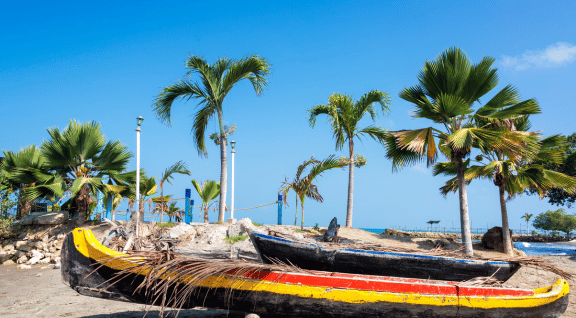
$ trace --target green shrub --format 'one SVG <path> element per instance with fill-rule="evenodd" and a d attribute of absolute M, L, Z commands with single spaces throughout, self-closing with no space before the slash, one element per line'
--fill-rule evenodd
<path fill-rule="evenodd" d="M 226 236 L 225 241 L 230 244 L 232 245 L 236 243 L 244 240 L 248 238 L 248 235 L 239 235 L 241 236 L 227 237 Z"/>
<path fill-rule="evenodd" d="M 175 224 L 177 223 L 169 222 L 166 222 L 162 223 L 157 223 L 157 226 L 160 227 L 164 227 L 171 228 L 177 225 Z"/>
<path fill-rule="evenodd" d="M 318 224 L 317 222 L 313 228 L 314 230 L 319 231 L 320 230 L 319 226 L 319 222 Z"/>
<path fill-rule="evenodd" d="M 256 222 L 252 222 L 253 225 L 256 226 L 262 226 L 262 224 Z"/>

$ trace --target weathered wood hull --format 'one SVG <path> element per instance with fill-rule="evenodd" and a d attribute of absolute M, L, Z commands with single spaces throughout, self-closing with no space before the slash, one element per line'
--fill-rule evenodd
<path fill-rule="evenodd" d="M 266 316 L 317 317 L 512 317 L 559 317 L 565 310 L 568 303 L 569 288 L 567 282 L 560 280 L 552 286 L 535 290 L 463 287 L 454 282 L 432 282 L 424 280 L 324 272 L 309 273 L 290 273 L 257 271 L 241 276 L 233 274 L 208 278 L 200 284 L 199 289 L 184 302 L 182 308 L 199 306 L 257 313 Z M 62 251 L 62 273 L 63 281 L 82 295 L 147 304 L 154 304 L 154 300 L 135 288 L 144 280 L 144 275 L 132 273 L 113 284 L 109 280 L 117 280 L 116 274 L 131 261 L 125 258 L 109 261 L 114 257 L 123 255 L 99 244 L 90 231 L 77 228 L 66 237 Z"/>
<path fill-rule="evenodd" d="M 478 277 L 486 277 L 494 275 L 496 279 L 503 281 L 507 280 L 519 265 L 507 262 L 482 261 L 456 258 L 404 253 L 371 251 L 366 250 L 325 248 L 315 244 L 289 240 L 254 232 L 251 236 L 252 241 L 259 251 L 264 262 L 271 263 L 269 259 L 276 259 L 286 263 L 290 263 L 305 269 L 347 273 L 426 279 L 456 281 L 464 281 Z"/>

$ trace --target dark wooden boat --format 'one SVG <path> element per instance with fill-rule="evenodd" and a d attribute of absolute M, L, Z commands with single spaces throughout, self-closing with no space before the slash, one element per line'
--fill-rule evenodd
<path fill-rule="evenodd" d="M 261 255 L 263 262 L 269 263 L 273 260 L 279 260 L 285 263 L 291 263 L 303 269 L 386 276 L 456 281 L 464 281 L 479 277 L 493 276 L 500 281 L 506 281 L 520 265 L 509 262 L 487 261 L 406 253 L 377 251 L 343 248 L 328 248 L 313 243 L 301 242 L 253 232 L 249 235 L 253 243 Z"/>
<path fill-rule="evenodd" d="M 256 271 L 247 272 L 231 271 L 217 277 L 208 277 L 200 282 L 197 289 L 181 304 L 183 309 L 201 306 L 257 313 L 263 316 L 320 317 L 554 317 L 558 317 L 567 309 L 569 288 L 567 281 L 559 280 L 552 286 L 532 290 L 524 289 L 473 287 L 459 286 L 457 282 L 448 282 L 354 274 L 319 272 L 290 272 Z M 62 251 L 62 276 L 64 282 L 81 294 L 96 297 L 147 304 L 154 304 L 152 298 L 144 292 L 136 288 L 145 278 L 145 273 L 136 271 L 120 276 L 115 275 L 135 261 L 124 254 L 104 247 L 97 241 L 89 230 L 76 229 L 66 237 Z M 177 280 L 182 285 L 166 290 L 167 294 L 186 286 L 190 280 L 184 275 Z M 158 279 L 166 280 L 173 275 L 168 273 Z"/>

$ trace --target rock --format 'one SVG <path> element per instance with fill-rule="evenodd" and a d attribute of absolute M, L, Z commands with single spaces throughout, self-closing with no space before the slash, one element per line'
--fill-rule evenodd
<path fill-rule="evenodd" d="M 23 239 L 29 234 L 26 232 L 22 232 L 24 233 L 19 234 L 18 239 Z"/>
<path fill-rule="evenodd" d="M 27 264 L 32 265 L 34 265 L 38 263 L 42 258 L 43 257 L 35 256 L 37 257 L 32 257 L 32 258 L 28 260 Z"/>
<path fill-rule="evenodd" d="M 23 255 L 17 259 L 16 263 L 21 264 L 23 264 L 27 262 L 28 261 L 28 257 L 25 255 Z"/>
<path fill-rule="evenodd" d="M 35 212 L 22 218 L 19 222 L 19 224 L 26 225 L 38 224 L 45 225 L 49 225 L 62 224 L 66 221 L 66 216 L 64 212 Z"/>
<path fill-rule="evenodd" d="M 27 253 L 27 256 L 31 258 L 37 258 L 35 257 L 42 258 L 44 257 L 43 253 L 39 252 L 41 251 L 35 250 L 31 250 L 31 251 Z"/>
<path fill-rule="evenodd" d="M 56 248 L 54 247 L 50 247 L 48 250 L 49 253 L 54 253 L 56 250 Z"/>
<path fill-rule="evenodd" d="M 46 257 L 48 258 L 44 258 L 42 259 L 37 263 L 42 264 L 49 264 L 51 262 L 50 258 Z"/>
<path fill-rule="evenodd" d="M 248 313 L 250 314 L 246 314 L 245 317 L 246 318 L 260 318 L 260 316 L 256 314 L 252 313 Z"/>
<path fill-rule="evenodd" d="M 22 256 L 28 254 L 25 252 L 21 251 L 17 250 L 19 251 L 14 251 L 16 252 L 12 255 L 17 259 L 20 258 Z"/>
<path fill-rule="evenodd" d="M 61 263 L 61 258 L 60 257 L 56 257 L 53 261 L 54 263 L 59 264 Z"/>
<path fill-rule="evenodd" d="M 18 248 L 21 251 L 28 252 L 32 250 L 33 248 L 33 246 L 29 245 L 23 245 Z"/>
<path fill-rule="evenodd" d="M 53 269 L 60 269 L 61 268 L 61 264 L 59 263 L 55 264 L 54 263 Z"/>
<path fill-rule="evenodd" d="M 33 245 L 35 247 L 38 249 L 42 249 L 46 246 L 44 242 L 40 241 L 36 241 L 38 242 L 34 242 Z"/>
<path fill-rule="evenodd" d="M 235 223 L 227 228 L 227 236 L 230 237 L 236 237 L 247 234 L 241 223 Z"/>
<path fill-rule="evenodd" d="M 50 236 L 47 234 L 45 234 L 42 239 L 42 242 L 47 243 L 50 241 Z"/>
<path fill-rule="evenodd" d="M 23 246 L 27 244 L 27 241 L 17 241 L 15 244 L 15 249 L 19 249 L 22 245 Z"/>
<path fill-rule="evenodd" d="M 16 263 L 12 260 L 10 259 L 5 261 L 1 264 L 4 265 L 13 265 Z"/>
<path fill-rule="evenodd" d="M 7 253 L 0 253 L 0 263 L 3 263 L 11 258 L 11 256 Z"/>
<path fill-rule="evenodd" d="M 493 227 L 486 232 L 482 238 L 482 244 L 485 248 L 490 249 L 495 249 L 501 252 L 504 252 L 503 243 L 502 227 Z M 510 237 L 512 237 L 512 232 L 510 229 Z"/>
<path fill-rule="evenodd" d="M 243 218 L 236 224 L 240 224 L 243 229 L 248 232 L 249 230 L 252 231 L 256 228 L 255 227 L 252 223 L 252 221 L 248 218 Z"/>
<path fill-rule="evenodd" d="M 323 237 L 323 242 L 338 242 L 338 231 L 341 225 L 337 224 L 337 219 L 335 216 L 331 221 L 327 230 L 324 234 Z"/>
<path fill-rule="evenodd" d="M 66 235 L 62 233 L 57 235 L 57 240 L 59 240 L 64 239 Z"/>
<path fill-rule="evenodd" d="M 23 264 L 21 264 L 17 266 L 17 269 L 30 269 L 33 268 L 29 265 Z"/>
<path fill-rule="evenodd" d="M 204 237 L 207 241 L 209 245 L 215 242 L 224 240 L 226 238 L 227 232 L 227 228 L 223 226 L 218 226 L 213 228 L 208 231 L 204 232 Z"/>
<path fill-rule="evenodd" d="M 173 239 L 178 239 L 181 237 L 187 236 L 194 237 L 196 233 L 196 231 L 193 226 L 180 222 L 182 223 L 179 223 L 168 231 L 167 236 Z"/>
<path fill-rule="evenodd" d="M 15 246 L 11 244 L 9 244 L 5 246 L 4 247 L 3 249 L 7 252 L 11 252 L 9 251 L 15 250 Z"/>

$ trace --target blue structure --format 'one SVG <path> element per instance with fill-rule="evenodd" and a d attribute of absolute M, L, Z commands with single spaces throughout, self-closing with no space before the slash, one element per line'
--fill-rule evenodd
<path fill-rule="evenodd" d="M 191 189 L 186 189 L 185 192 L 185 202 L 184 200 L 185 206 L 185 222 L 186 224 L 190 224 L 192 219 L 191 216 L 191 209 L 190 211 L 191 204 L 190 206 Z"/>
<path fill-rule="evenodd" d="M 278 197 L 278 225 L 282 225 L 282 200 L 283 198 L 281 194 L 279 194 Z"/>

